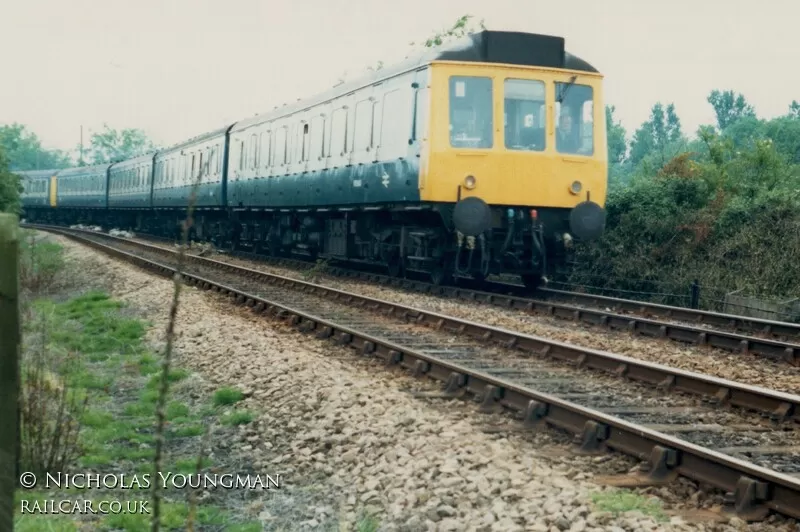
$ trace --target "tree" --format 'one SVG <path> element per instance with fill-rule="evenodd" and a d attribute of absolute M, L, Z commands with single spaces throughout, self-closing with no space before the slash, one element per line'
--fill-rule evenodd
<path fill-rule="evenodd" d="M 451 27 L 435 33 L 423 42 L 419 43 L 422 47 L 431 48 L 438 46 L 450 41 L 481 31 L 486 30 L 486 27 L 483 18 L 476 24 L 470 22 L 474 17 L 469 14 L 465 14 L 457 19 Z M 410 46 L 417 46 L 413 41 Z"/>
<path fill-rule="evenodd" d="M 606 106 L 605 110 L 606 114 L 607 143 L 608 145 L 608 160 L 610 164 L 618 164 L 623 162 L 625 158 L 627 149 L 626 132 L 624 128 L 619 121 L 615 121 L 614 116 L 615 106 Z"/>
<path fill-rule="evenodd" d="M 104 131 L 100 133 L 93 133 L 85 158 L 92 164 L 101 164 L 117 162 L 146 154 L 157 147 L 150 141 L 142 130 L 129 128 L 118 131 L 104 124 Z"/>
<path fill-rule="evenodd" d="M 793 100 L 791 104 L 790 105 L 790 110 L 789 114 L 791 117 L 800 119 L 800 102 Z"/>
<path fill-rule="evenodd" d="M 755 117 L 755 110 L 746 100 L 742 94 L 738 94 L 731 90 L 721 92 L 718 90 L 713 90 L 708 96 L 707 101 L 713 106 L 717 121 L 718 128 L 722 131 L 740 119 L 747 117 Z"/>
<path fill-rule="evenodd" d="M 20 195 L 22 188 L 19 177 L 9 171 L 8 160 L 1 145 L 0 148 L 0 212 L 8 212 L 17 213 L 20 205 Z"/>
<path fill-rule="evenodd" d="M 679 118 L 676 113 L 674 104 L 669 104 L 665 109 L 662 103 L 658 102 L 652 107 L 650 117 L 634 134 L 631 144 L 630 160 L 632 164 L 637 165 L 650 155 L 656 156 L 656 163 L 660 165 L 664 164 L 678 153 L 685 143 Z"/>
<path fill-rule="evenodd" d="M 66 168 L 72 163 L 68 154 L 58 150 L 47 150 L 43 148 L 39 139 L 36 134 L 27 130 L 26 126 L 16 123 L 0 126 L 0 146 L 5 152 L 7 163 L 11 169 L 21 171 L 41 169 Z"/>
<path fill-rule="evenodd" d="M 410 46 L 414 47 L 419 45 L 423 48 L 430 48 L 438 46 L 452 40 L 487 29 L 483 19 L 476 24 L 470 22 L 474 17 L 469 14 L 465 14 L 457 19 L 451 27 L 435 33 L 423 42 L 419 43 L 411 42 Z M 376 65 L 367 67 L 366 70 L 370 72 L 376 72 L 384 67 L 384 61 L 378 61 Z M 343 83 L 349 78 L 347 71 L 345 72 L 337 78 L 336 86 Z"/>

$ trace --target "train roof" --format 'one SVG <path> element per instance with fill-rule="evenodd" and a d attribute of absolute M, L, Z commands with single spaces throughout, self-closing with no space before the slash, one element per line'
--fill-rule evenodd
<path fill-rule="evenodd" d="M 58 174 L 58 178 L 65 177 L 69 177 L 77 175 L 91 174 L 101 172 L 106 172 L 111 165 L 110 163 L 105 163 L 103 164 L 95 165 L 91 166 L 75 167 L 61 170 Z"/>
<path fill-rule="evenodd" d="M 146 154 L 128 159 L 125 159 L 112 164 L 112 171 L 119 169 L 123 169 L 132 166 L 143 163 L 147 163 L 152 164 L 153 159 L 155 155 L 160 152 L 152 151 Z"/>
<path fill-rule="evenodd" d="M 159 151 L 155 154 L 157 158 L 170 154 L 170 152 L 181 149 L 199 142 L 205 141 L 218 136 L 224 136 L 228 130 L 236 124 L 234 123 L 196 136 L 163 149 Z"/>
<path fill-rule="evenodd" d="M 48 169 L 46 170 L 39 170 L 17 171 L 12 170 L 11 173 L 26 178 L 47 178 L 51 177 L 61 170 L 55 169 Z"/>
<path fill-rule="evenodd" d="M 561 37 L 528 33 L 486 30 L 469 35 L 434 48 L 428 48 L 396 64 L 373 71 L 357 79 L 338 85 L 323 93 L 275 108 L 272 110 L 238 122 L 232 127 L 231 132 L 241 131 L 251 126 L 282 117 L 319 104 L 402 73 L 422 67 L 437 61 L 475 62 L 518 65 L 599 73 L 592 65 L 580 58 L 565 51 L 565 39 Z"/>

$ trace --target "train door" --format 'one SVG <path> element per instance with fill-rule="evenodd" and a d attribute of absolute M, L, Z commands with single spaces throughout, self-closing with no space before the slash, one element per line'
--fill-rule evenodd
<path fill-rule="evenodd" d="M 49 197 L 49 202 L 50 206 L 54 208 L 57 207 L 57 175 L 50 176 Z"/>

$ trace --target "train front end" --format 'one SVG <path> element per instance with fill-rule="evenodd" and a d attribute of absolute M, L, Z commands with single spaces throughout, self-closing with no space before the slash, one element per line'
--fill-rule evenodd
<path fill-rule="evenodd" d="M 453 55 L 454 59 L 432 62 L 429 137 L 420 172 L 420 199 L 446 206 L 445 223 L 451 225 L 457 250 L 453 259 L 456 274 L 481 278 L 493 273 L 519 274 L 527 286 L 537 286 L 576 239 L 598 239 L 604 231 L 607 181 L 607 149 L 601 75 L 587 63 L 565 52 L 563 38 L 503 32 L 484 32 L 472 38 L 473 51 Z"/>

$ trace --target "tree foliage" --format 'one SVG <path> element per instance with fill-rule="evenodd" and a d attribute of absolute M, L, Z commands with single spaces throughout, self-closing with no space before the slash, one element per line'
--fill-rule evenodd
<path fill-rule="evenodd" d="M 118 131 L 105 124 L 102 132 L 92 134 L 90 145 L 84 156 L 84 161 L 90 164 L 100 164 L 116 162 L 143 155 L 156 149 L 154 145 L 142 130 L 129 128 Z"/>
<path fill-rule="evenodd" d="M 724 130 L 739 120 L 746 117 L 755 117 L 755 110 L 746 100 L 742 94 L 738 94 L 731 90 L 721 91 L 717 90 L 713 90 L 708 97 L 707 101 L 713 106 L 717 121 L 717 126 L 720 130 Z"/>
<path fill-rule="evenodd" d="M 410 46 L 420 46 L 428 48 L 436 47 L 453 40 L 475 33 L 486 30 L 485 22 L 482 18 L 478 23 L 473 22 L 474 16 L 469 14 L 465 14 L 458 18 L 453 25 L 448 28 L 435 32 L 423 42 L 419 43 L 411 42 Z"/>
<path fill-rule="evenodd" d="M 655 159 L 656 164 L 662 166 L 671 158 L 678 154 L 682 145 L 685 144 L 680 121 L 676 113 L 674 104 L 670 104 L 665 107 L 660 101 L 652 107 L 650 117 L 635 131 L 631 144 L 630 159 L 632 164 L 637 165 L 648 158 Z"/>
<path fill-rule="evenodd" d="M 605 110 L 606 116 L 606 122 L 608 149 L 608 160 L 610 164 L 619 164 L 623 162 L 626 156 L 627 146 L 626 131 L 619 121 L 614 118 L 615 106 L 606 106 Z"/>
<path fill-rule="evenodd" d="M 717 124 L 701 126 L 694 140 L 685 139 L 673 106 L 654 105 L 649 119 L 637 129 L 631 141 L 629 155 L 619 162 L 619 125 L 613 121 L 613 111 L 606 110 L 612 180 L 607 201 L 607 232 L 599 242 L 579 244 L 574 268 L 562 281 L 618 290 L 679 295 L 661 297 L 663 302 L 687 304 L 690 284 L 697 278 L 705 288 L 705 295 L 721 300 L 726 292 L 741 289 L 751 294 L 791 299 L 800 293 L 800 177 L 800 105 L 793 101 L 786 115 L 769 120 L 759 119 L 744 97 L 731 91 L 712 91 L 708 98 L 717 116 Z"/>
<path fill-rule="evenodd" d="M 791 104 L 790 105 L 789 117 L 800 119 L 800 103 L 796 101 L 793 100 Z"/>
<path fill-rule="evenodd" d="M 41 169 L 64 168 L 71 166 L 71 160 L 67 153 L 57 150 L 47 150 L 43 148 L 41 142 L 36 134 L 28 130 L 24 125 L 15 123 L 0 126 L 0 146 L 5 152 L 8 164 L 11 169 L 21 171 Z"/>
<path fill-rule="evenodd" d="M 5 212 L 18 213 L 20 204 L 20 195 L 22 191 L 22 187 L 18 176 L 12 173 L 9 169 L 8 160 L 5 154 L 3 146 L 0 144 L 0 212 Z"/>

